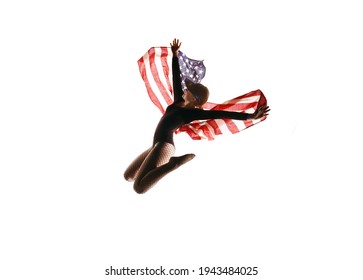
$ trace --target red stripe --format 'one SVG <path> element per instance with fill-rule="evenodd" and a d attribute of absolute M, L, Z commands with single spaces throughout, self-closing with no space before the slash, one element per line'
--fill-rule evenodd
<path fill-rule="evenodd" d="M 222 132 L 219 127 L 219 126 L 215 120 L 213 119 L 209 120 L 206 122 L 213 128 L 215 135 L 219 135 L 223 133 Z"/>
<path fill-rule="evenodd" d="M 171 48 L 163 47 L 161 49 L 161 62 L 165 79 L 166 79 L 167 85 L 169 92 L 173 92 L 172 84 L 171 83 L 169 77 L 169 72 L 168 57 L 170 56 L 169 49 Z"/>
<path fill-rule="evenodd" d="M 142 78 L 145 84 L 147 91 L 148 94 L 151 100 L 159 109 L 163 114 L 165 111 L 162 106 L 159 100 L 153 91 L 150 85 L 149 81 L 147 77 L 145 66 L 145 62 L 143 57 L 138 60 L 138 62 L 139 70 Z"/>
<path fill-rule="evenodd" d="M 207 102 L 201 106 L 205 109 L 211 109 L 218 105 L 219 104 L 208 102 Z"/>
<path fill-rule="evenodd" d="M 187 125 L 183 126 L 176 131 L 176 133 L 185 132 L 187 132 L 190 137 L 194 140 L 200 140 L 202 139 L 201 136 L 194 132 L 195 131 L 188 126 L 192 126 L 192 124 Z"/>
<path fill-rule="evenodd" d="M 227 128 L 229 129 L 232 134 L 233 132 L 233 134 L 238 132 L 240 131 L 232 119 L 223 119 L 226 124 Z"/>
<path fill-rule="evenodd" d="M 160 79 L 158 70 L 155 63 L 155 49 L 153 48 L 149 50 L 149 63 L 152 75 L 159 90 L 167 104 L 171 104 L 173 102 L 170 96 Z"/>
<path fill-rule="evenodd" d="M 251 108 L 253 108 L 259 103 L 257 102 L 250 102 L 252 103 L 247 103 L 229 104 L 220 104 L 211 109 L 214 110 L 221 110 L 232 111 L 236 111 L 243 112 Z"/>
<path fill-rule="evenodd" d="M 200 131 L 201 129 L 205 137 L 207 137 L 208 140 L 210 140 L 214 138 L 210 131 L 208 126 L 204 124 L 202 125 L 199 126 Z"/>
<path fill-rule="evenodd" d="M 258 107 L 262 105 L 267 105 L 267 100 L 262 91 L 258 90 L 256 91 L 259 91 L 260 95 L 260 99 L 258 105 Z"/>
<path fill-rule="evenodd" d="M 186 131 L 190 137 L 194 140 L 202 140 L 202 137 L 194 132 L 193 130 L 189 129 Z"/>
<path fill-rule="evenodd" d="M 246 127 L 247 128 L 253 125 L 254 124 L 252 120 L 245 120 L 244 123 Z"/>

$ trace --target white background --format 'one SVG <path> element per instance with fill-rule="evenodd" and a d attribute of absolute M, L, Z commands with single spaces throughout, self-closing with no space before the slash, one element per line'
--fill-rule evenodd
<path fill-rule="evenodd" d="M 200 266 L 258 266 L 259 274 L 248 279 L 362 279 L 362 198 L 361 147 L 362 45 L 361 36 L 362 17 L 359 1 L 160 1 L 2 1 L 0 5 L 0 211 L 1 215 L 0 248 L 0 279 L 240 279 L 236 276 L 205 277 L 196 275 Z M 214 141 L 193 141 L 186 135 L 176 135 L 176 155 L 193 152 L 197 155 L 195 159 L 168 176 L 146 194 L 138 195 L 122 175 L 128 164 L 151 144 L 154 130 L 161 114 L 148 98 L 136 62 L 151 46 L 168 46 L 175 36 L 182 41 L 181 50 L 191 58 L 204 59 L 208 72 L 203 82 L 211 89 L 211 102 L 220 102 L 255 89 L 261 89 L 267 97 L 272 112 L 266 121 L 233 136 L 221 136 Z M 105 268 L 136 268 L 155 267 L 195 269 L 194 277 L 105 276 Z"/>

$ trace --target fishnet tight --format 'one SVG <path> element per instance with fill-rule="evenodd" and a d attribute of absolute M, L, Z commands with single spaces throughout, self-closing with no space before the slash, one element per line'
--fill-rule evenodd
<path fill-rule="evenodd" d="M 169 143 L 159 142 L 152 147 L 142 153 L 129 165 L 124 174 L 125 179 L 130 182 L 134 181 L 134 190 L 138 193 L 144 193 L 157 183 L 160 179 L 183 164 L 194 158 L 195 154 L 189 154 L 179 157 L 172 157 L 175 152 L 175 146 Z"/>

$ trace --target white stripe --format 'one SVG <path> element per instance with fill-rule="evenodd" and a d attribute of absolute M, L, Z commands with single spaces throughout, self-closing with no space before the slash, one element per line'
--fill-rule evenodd
<path fill-rule="evenodd" d="M 219 128 L 223 135 L 224 134 L 231 134 L 230 130 L 227 128 L 226 123 L 223 119 L 215 119 L 215 121 L 217 124 Z"/>
<path fill-rule="evenodd" d="M 150 63 L 148 52 L 144 55 L 144 57 L 145 69 L 147 78 L 149 82 L 151 89 L 156 96 L 156 97 L 159 101 L 164 109 L 167 107 L 167 104 L 160 92 L 156 84 L 152 74 L 151 72 Z"/>
<path fill-rule="evenodd" d="M 245 121 L 239 120 L 233 122 L 235 123 L 235 124 L 238 129 L 238 130 L 242 130 L 246 128 L 246 126 L 244 122 Z"/>
<path fill-rule="evenodd" d="M 156 57 L 155 58 L 155 66 L 159 74 L 159 77 L 162 84 L 164 85 L 165 89 L 171 98 L 172 100 L 172 94 L 168 88 L 167 79 L 164 74 L 164 71 L 162 66 L 161 57 L 161 48 L 155 48 Z M 168 47 L 167 51 L 168 50 L 167 62 L 170 67 L 172 64 L 172 59 L 171 52 Z M 173 68 L 169 67 L 169 81 L 171 84 L 172 86 L 172 69 Z"/>
<path fill-rule="evenodd" d="M 243 111 L 246 113 L 251 114 L 255 112 L 255 109 L 254 108 L 250 108 Z"/>

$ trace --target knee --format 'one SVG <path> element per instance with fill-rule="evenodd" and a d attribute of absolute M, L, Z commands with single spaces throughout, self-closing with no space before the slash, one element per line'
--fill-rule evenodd
<path fill-rule="evenodd" d="M 143 184 L 141 182 L 143 181 L 139 178 L 137 178 L 134 182 L 134 183 L 133 187 L 135 192 L 139 194 L 142 194 L 146 192 L 147 190 Z"/>
<path fill-rule="evenodd" d="M 134 188 L 135 192 L 139 194 L 143 194 L 146 192 L 142 189 L 136 188 Z"/>
<path fill-rule="evenodd" d="M 134 184 L 134 191 L 139 194 L 144 194 L 147 190 L 148 189 L 144 187 L 139 185 L 140 184 Z"/>
<path fill-rule="evenodd" d="M 132 175 L 126 172 L 123 174 L 125 180 L 129 182 L 135 181 L 134 180 L 133 176 L 130 176 Z"/>

